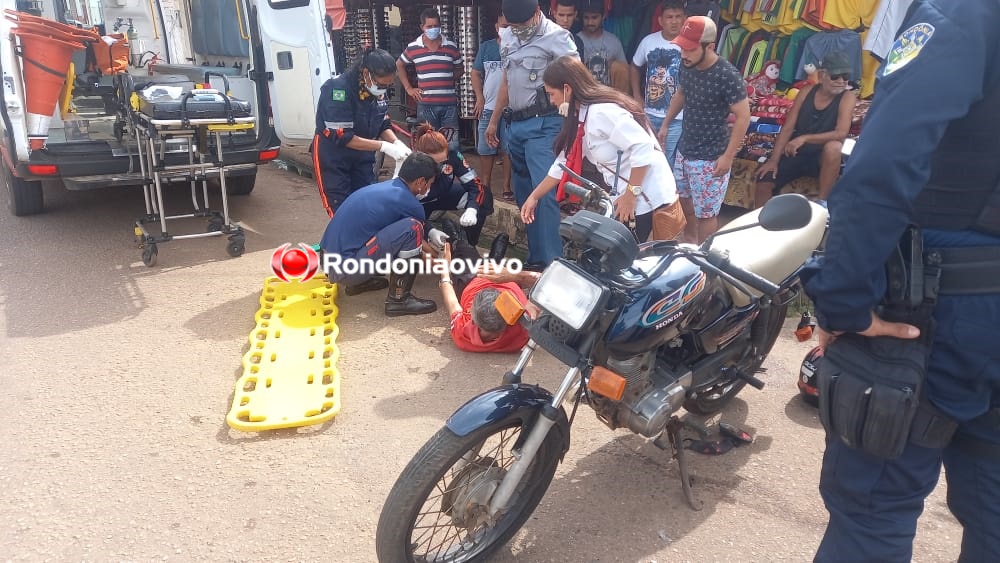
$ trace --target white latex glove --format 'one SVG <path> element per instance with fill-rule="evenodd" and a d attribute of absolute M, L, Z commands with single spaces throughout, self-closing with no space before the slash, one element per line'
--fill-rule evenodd
<path fill-rule="evenodd" d="M 401 150 L 404 154 L 400 160 L 404 159 L 409 156 L 412 152 L 411 148 L 406 145 L 402 140 L 398 139 L 392 144 Z"/>
<path fill-rule="evenodd" d="M 443 250 L 449 236 L 444 233 L 444 232 L 434 228 L 432 228 L 427 234 L 427 241 L 438 250 Z"/>
<path fill-rule="evenodd" d="M 403 153 L 405 152 L 398 146 L 392 143 L 385 141 L 380 141 L 380 152 L 381 152 L 398 162 L 403 161 L 410 152 Z"/>
<path fill-rule="evenodd" d="M 472 208 L 467 208 L 463 213 L 460 218 L 459 222 L 461 226 L 466 227 L 474 226 L 477 222 L 478 217 L 478 213 L 476 209 Z"/>

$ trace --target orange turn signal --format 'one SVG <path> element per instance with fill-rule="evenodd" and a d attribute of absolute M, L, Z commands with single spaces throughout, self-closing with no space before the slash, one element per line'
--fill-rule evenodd
<path fill-rule="evenodd" d="M 796 329 L 794 333 L 796 337 L 799 342 L 804 342 L 810 340 L 812 337 L 814 330 L 812 326 L 807 326 Z"/>
<path fill-rule="evenodd" d="M 509 291 L 502 291 L 493 303 L 508 326 L 512 326 L 516 324 L 525 311 L 524 307 L 520 303 L 514 295 Z"/>
<path fill-rule="evenodd" d="M 619 401 L 623 396 L 626 384 L 626 379 L 604 367 L 597 366 L 593 368 L 588 381 L 588 388 L 594 392 L 614 400 Z"/>

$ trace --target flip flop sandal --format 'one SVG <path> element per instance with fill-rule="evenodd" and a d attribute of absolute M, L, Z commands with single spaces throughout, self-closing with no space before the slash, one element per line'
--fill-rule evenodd
<path fill-rule="evenodd" d="M 515 199 L 515 195 L 513 191 L 503 191 L 501 197 L 502 199 L 508 201 L 514 201 Z"/>

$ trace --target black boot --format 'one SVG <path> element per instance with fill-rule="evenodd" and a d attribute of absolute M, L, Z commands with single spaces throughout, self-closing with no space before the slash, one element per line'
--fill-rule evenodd
<path fill-rule="evenodd" d="M 385 315 L 391 317 L 409 315 L 418 315 L 436 312 L 436 303 L 431 300 L 421 299 L 412 295 L 410 291 L 416 278 L 416 273 L 397 274 L 393 272 L 390 276 L 388 293 L 385 303 Z"/>
<path fill-rule="evenodd" d="M 456 223 L 452 219 L 446 218 L 441 221 L 441 230 L 454 242 L 468 242 L 465 231 Z"/>
<path fill-rule="evenodd" d="M 499 233 L 494 239 L 491 245 L 488 257 L 491 260 L 495 262 L 500 262 L 505 256 L 509 243 L 509 236 L 505 233 Z"/>
<path fill-rule="evenodd" d="M 353 296 L 363 293 L 385 289 L 389 286 L 389 282 L 383 277 L 376 276 L 359 283 L 351 285 L 346 285 L 344 289 L 344 293 L 349 296 Z"/>

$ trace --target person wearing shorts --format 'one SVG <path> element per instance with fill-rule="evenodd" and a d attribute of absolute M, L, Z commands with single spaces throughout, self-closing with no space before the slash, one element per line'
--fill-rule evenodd
<path fill-rule="evenodd" d="M 499 39 L 492 39 L 482 43 L 477 52 L 471 73 L 473 90 L 476 96 L 474 115 L 478 118 L 477 131 L 477 153 L 479 157 L 479 175 L 489 191 L 496 157 L 499 151 L 497 147 L 490 146 L 486 139 L 486 131 L 495 108 L 498 91 L 503 76 L 501 63 Z M 513 200 L 513 192 L 510 186 L 510 166 L 505 154 L 503 155 L 504 187 L 501 197 L 506 200 Z M 501 13 L 495 24 L 496 31 L 508 27 L 506 19 Z"/>
<path fill-rule="evenodd" d="M 684 241 L 700 243 L 718 229 L 718 215 L 727 190 L 731 166 L 749 125 L 750 112 L 745 83 L 738 70 L 715 52 L 717 32 L 714 20 L 705 16 L 690 16 L 685 22 L 680 32 L 672 41 L 681 48 L 681 67 L 678 77 L 678 88 L 672 99 L 659 134 L 661 141 L 667 137 L 669 123 L 684 109 L 683 129 L 675 158 L 674 174 L 681 203 L 687 218 Z M 730 113 L 736 116 L 731 129 L 727 126 Z"/>

